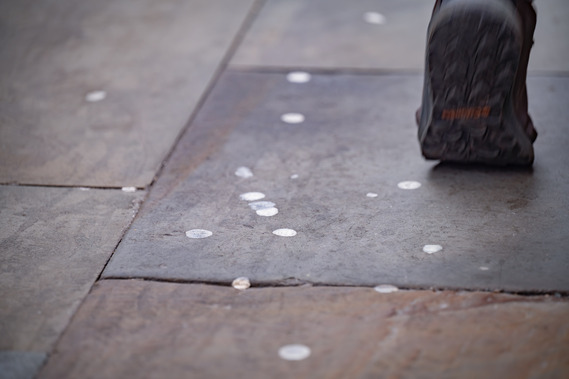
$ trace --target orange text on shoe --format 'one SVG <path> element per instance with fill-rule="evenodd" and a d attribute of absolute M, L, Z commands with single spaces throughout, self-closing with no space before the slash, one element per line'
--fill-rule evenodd
<path fill-rule="evenodd" d="M 490 113 L 490 106 L 485 106 L 483 107 L 469 107 L 453 109 L 444 109 L 442 112 L 442 120 L 467 119 L 478 119 L 484 117 L 488 117 Z"/>

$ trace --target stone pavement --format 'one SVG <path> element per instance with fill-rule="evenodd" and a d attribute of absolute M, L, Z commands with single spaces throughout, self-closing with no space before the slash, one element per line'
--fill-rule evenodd
<path fill-rule="evenodd" d="M 423 161 L 415 135 L 414 112 L 420 101 L 425 32 L 432 6 L 432 0 L 161 0 L 44 1 L 5 0 L 0 5 L 0 378 L 163 378 L 288 377 L 311 378 L 380 377 L 569 378 L 569 196 L 568 108 L 569 90 L 569 4 L 564 0 L 537 0 L 538 21 L 528 83 L 531 114 L 540 134 L 535 144 L 536 161 L 532 169 L 499 169 L 475 166 L 463 167 Z M 236 277 L 249 277 L 251 288 L 241 290 L 230 287 Z"/>

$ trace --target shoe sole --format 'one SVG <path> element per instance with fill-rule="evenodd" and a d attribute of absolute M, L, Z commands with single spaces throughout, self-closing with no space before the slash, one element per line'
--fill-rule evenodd
<path fill-rule="evenodd" d="M 534 157 L 532 144 L 515 115 L 512 99 L 512 91 L 521 53 L 521 37 L 513 9 L 508 9 L 494 0 L 450 3 L 431 23 L 427 50 L 428 86 L 430 95 L 423 110 L 428 113 L 421 118 L 423 126 L 419 137 L 423 154 L 427 159 L 465 163 L 480 163 L 496 165 L 532 165 Z M 489 6 L 490 2 L 498 7 Z"/>

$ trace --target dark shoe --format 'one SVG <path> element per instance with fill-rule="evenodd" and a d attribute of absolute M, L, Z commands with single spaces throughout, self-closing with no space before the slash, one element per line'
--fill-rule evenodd
<path fill-rule="evenodd" d="M 530 52 L 534 42 L 533 37 L 536 25 L 536 13 L 531 3 L 531 0 L 514 0 L 516 7 L 517 13 L 520 19 L 522 28 L 523 38 L 521 57 L 514 86 L 514 102 L 517 115 L 532 143 L 536 140 L 537 134 L 531 118 L 528 113 L 527 90 L 526 85 L 527 69 L 529 60 Z"/>
<path fill-rule="evenodd" d="M 418 112 L 419 138 L 423 155 L 428 159 L 465 163 L 474 162 L 498 165 L 531 165 L 534 158 L 532 143 L 536 136 L 532 121 L 527 112 L 527 95 L 525 81 L 535 25 L 535 13 L 528 0 L 438 0 L 428 29 L 424 87 L 422 105 Z"/>

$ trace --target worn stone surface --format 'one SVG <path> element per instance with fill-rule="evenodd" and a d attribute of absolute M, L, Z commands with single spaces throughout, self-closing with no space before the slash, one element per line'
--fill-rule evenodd
<path fill-rule="evenodd" d="M 569 32 L 569 25 L 566 21 L 569 17 L 569 3 L 564 0 L 547 0 L 543 1 L 533 1 L 537 14 L 537 24 L 534 38 L 535 42 L 532 49 L 529 68 L 534 71 L 561 71 L 567 73 L 569 70 L 569 44 L 564 42 Z"/>
<path fill-rule="evenodd" d="M 107 187 L 137 186 L 142 188 L 150 183 L 205 90 L 249 11 L 254 0 L 166 0 L 158 2 L 150 0 L 54 1 L 7 0 L 0 3 L 0 183 L 72 185 Z M 84 99 L 89 92 L 106 90 L 106 98 L 99 102 L 89 102 Z"/>
<path fill-rule="evenodd" d="M 265 288 L 242 291 L 215 286 L 111 280 L 99 282 L 74 318 L 39 377 L 44 378 L 74 378 L 162 377 L 215 378 L 240 377 L 265 378 L 375 378 L 379 377 L 458 378 L 505 378 L 538 377 L 565 378 L 569 373 L 569 303 L 542 297 L 526 297 L 485 293 L 467 293 L 414 291 L 380 294 L 369 288 L 333 288 L 327 287 Z M 302 344 L 311 348 L 311 355 L 304 361 L 286 361 L 279 358 L 279 347 L 289 344 Z"/>
<path fill-rule="evenodd" d="M 402 0 L 359 0 L 346 2 L 342 0 L 315 0 L 311 1 L 293 0 L 269 0 L 264 6 L 231 63 L 236 65 L 288 67 L 394 69 L 410 69 L 419 70 L 423 68 L 425 45 L 425 35 L 434 2 L 430 1 Z M 380 13 L 385 16 L 385 25 L 370 24 L 364 21 L 364 14 L 371 11 Z"/>
<path fill-rule="evenodd" d="M 372 285 L 380 281 L 407 287 L 426 287 L 500 289 L 530 291 L 569 291 L 569 258 L 566 253 L 569 239 L 566 226 L 569 222 L 569 179 L 565 173 L 569 160 L 569 135 L 564 131 L 568 114 L 569 78 L 535 78 L 529 81 L 531 110 L 540 135 L 535 146 L 537 158 L 533 170 L 448 166 L 424 161 L 420 155 L 413 115 L 420 98 L 421 80 L 420 76 L 314 76 L 312 81 L 303 85 L 288 83 L 284 74 L 231 73 L 224 76 L 175 152 L 138 218 L 123 240 L 104 273 L 104 277 L 137 277 L 226 282 L 243 275 L 262 283 L 312 282 L 333 284 Z M 280 211 L 275 217 L 258 217 L 238 195 L 251 191 L 264 192 Z M 291 111 L 306 115 L 305 123 L 293 125 L 280 122 L 280 115 Z M 187 239 L 185 231 L 198 228 L 213 231 L 211 238 Z M 280 228 L 292 228 L 299 233 L 294 237 L 277 237 L 271 232 Z M 243 179 L 233 174 L 239 166 L 251 167 L 254 177 Z M 416 190 L 400 190 L 397 183 L 412 180 L 423 184 Z M 423 252 L 424 245 L 441 245 L 444 250 L 430 255 Z M 365 195 L 371 192 L 378 194 L 374 199 Z"/>
<path fill-rule="evenodd" d="M 236 65 L 255 66 L 332 68 L 385 69 L 394 70 L 422 70 L 424 65 L 424 54 L 427 27 L 435 0 L 357 0 L 353 1 L 333 0 L 269 0 L 258 17 L 232 62 Z M 535 1 L 538 13 L 538 20 L 535 38 L 536 42 L 530 61 L 530 71 L 569 71 L 569 45 L 563 42 L 569 34 L 569 25 L 565 21 L 569 16 L 569 3 L 564 0 Z M 383 25 L 365 23 L 364 14 L 369 11 L 378 12 L 386 18 Z"/>
<path fill-rule="evenodd" d="M 0 281 L 0 350 L 48 352 L 60 334 L 102 270 L 124 231 L 131 221 L 143 193 L 125 193 L 121 191 L 26 187 L 0 186 Z"/>
<path fill-rule="evenodd" d="M 46 353 L 9 351 L 0 351 L 0 378 L 5 379 L 31 379 L 35 377 L 39 369 L 43 363 L 46 357 Z"/>

